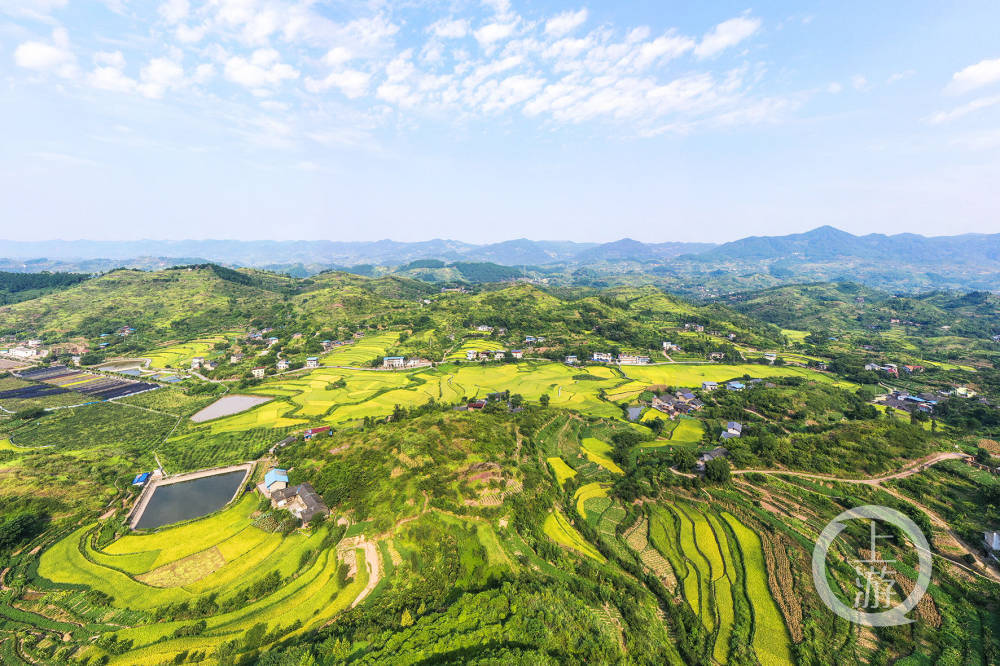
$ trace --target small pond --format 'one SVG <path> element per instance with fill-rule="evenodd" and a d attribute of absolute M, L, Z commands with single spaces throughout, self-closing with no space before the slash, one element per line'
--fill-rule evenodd
<path fill-rule="evenodd" d="M 197 518 L 216 511 L 226 505 L 233 497 L 240 486 L 246 473 L 243 469 L 160 486 L 155 489 L 135 527 L 137 529 L 150 529 L 177 522 Z"/>

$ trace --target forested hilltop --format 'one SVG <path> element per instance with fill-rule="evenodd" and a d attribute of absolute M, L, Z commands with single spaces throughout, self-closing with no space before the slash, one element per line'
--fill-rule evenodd
<path fill-rule="evenodd" d="M 984 292 L 897 295 L 850 282 L 794 284 L 690 301 L 647 283 L 606 286 L 515 281 L 480 263 L 416 259 L 401 272 L 322 272 L 306 276 L 198 263 L 152 271 L 121 269 L 98 275 L 5 277 L 8 292 L 25 296 L 0 307 L 0 659 L 5 664 L 742 664 L 991 664 L 1000 660 L 1000 571 L 983 536 L 1000 528 L 1000 312 L 995 295 Z M 852 624 L 834 614 L 818 596 L 812 576 L 813 547 L 821 529 L 842 511 L 871 503 L 894 508 L 913 520 L 927 537 L 934 558 L 931 585 L 906 625 L 874 628 Z M 848 605 L 859 590 L 851 560 L 869 547 L 867 525 L 847 529 L 828 563 L 831 585 Z M 891 574 L 897 603 L 916 582 L 917 550 L 897 533 L 879 552 L 897 563 Z M 163 504 L 196 504 L 175 481 L 225 485 L 214 504 L 172 515 Z"/>

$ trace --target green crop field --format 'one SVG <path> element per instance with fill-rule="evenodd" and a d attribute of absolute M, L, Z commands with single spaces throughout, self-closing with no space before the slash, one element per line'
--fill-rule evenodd
<path fill-rule="evenodd" d="M 602 467 L 616 474 L 624 474 L 623 470 L 607 455 L 613 450 L 610 445 L 602 441 L 592 437 L 582 438 L 581 447 L 585 455 L 589 460 Z"/>
<path fill-rule="evenodd" d="M 212 336 L 181 343 L 173 344 L 144 353 L 142 357 L 150 360 L 150 367 L 157 368 L 189 368 L 193 357 L 212 357 L 215 343 L 224 342 L 226 338 L 221 336 Z"/>
<path fill-rule="evenodd" d="M 447 355 L 447 360 L 465 360 L 468 351 L 486 352 L 486 351 L 509 350 L 504 344 L 498 341 L 482 338 L 472 338 L 464 341 L 462 345 Z"/>
<path fill-rule="evenodd" d="M 606 562 L 605 558 L 593 545 L 586 541 L 583 537 L 568 521 L 560 510 L 554 509 L 546 518 L 543 527 L 544 533 L 557 543 L 563 546 L 600 562 Z"/>
<path fill-rule="evenodd" d="M 724 511 L 722 515 L 734 532 L 738 541 L 745 569 L 747 593 L 753 606 L 754 622 L 753 647 L 762 664 L 787 664 L 792 662 L 789 637 L 781 613 L 771 595 L 760 539 L 758 535 L 741 523 L 732 515 Z"/>
<path fill-rule="evenodd" d="M 351 344 L 337 347 L 321 358 L 321 366 L 368 366 L 370 362 L 387 355 L 388 350 L 398 343 L 400 335 L 397 331 L 369 335 L 355 341 Z"/>
<path fill-rule="evenodd" d="M 594 262 L 584 271 L 559 263 L 517 269 L 448 257 L 453 265 L 434 259 L 324 271 L 328 259 L 283 265 L 291 274 L 209 265 L 73 276 L 62 273 L 0 274 L 0 332 L 6 345 L 39 338 L 50 354 L 38 367 L 65 365 L 76 352 L 95 362 L 148 357 L 153 366 L 187 367 L 194 355 L 219 358 L 239 349 L 248 359 L 144 394 L 62 409 L 103 379 L 97 375 L 63 377 L 67 395 L 0 402 L 0 662 L 43 664 L 583 663 L 592 664 L 984 663 L 1000 649 L 1000 622 L 990 585 L 943 560 L 910 625 L 898 631 L 872 631 L 830 618 L 812 592 L 809 563 L 816 532 L 847 507 L 886 502 L 923 521 L 931 510 L 956 533 L 975 540 L 996 526 L 995 478 L 958 460 L 921 464 L 939 452 L 961 450 L 998 463 L 996 335 L 1000 299 L 990 291 L 882 292 L 850 283 L 781 285 L 784 270 L 754 277 L 736 262 L 703 272 L 698 291 L 675 272 L 652 270 L 643 262 Z M 207 515 L 151 530 L 130 530 L 128 513 L 141 493 L 134 476 L 161 466 L 167 475 L 253 461 L 256 472 L 235 501 Z M 287 470 L 290 486 L 310 484 L 330 513 L 305 524 L 254 489 L 273 466 Z M 890 386 L 912 392 L 940 392 L 930 419 L 891 418 L 874 400 Z M 743 422 L 745 435 L 702 475 L 693 463 L 721 422 Z M 649 393 L 694 388 L 704 407 L 673 420 L 649 407 Z M 202 423 L 189 417 L 222 395 L 267 397 L 264 403 Z M 466 352 L 517 348 L 527 335 L 546 336 L 545 347 L 525 348 L 528 359 L 466 363 Z M 926 369 L 878 384 L 867 363 L 924 364 Z M 649 354 L 656 365 L 623 366 L 586 361 L 595 352 Z M 387 371 L 377 366 L 386 354 L 431 359 L 434 366 Z M 701 391 L 701 383 L 760 378 L 742 391 Z M 912 552 L 886 542 L 902 576 L 912 579 Z M 916 472 L 877 484 L 824 481 L 827 476 L 857 481 L 914 467 Z M 35 385 L 0 368 L 0 394 Z M 4 286 L 40 283 L 54 290 L 18 297 Z M 670 339 L 685 349 L 666 360 L 660 341 Z M 478 323 L 508 330 L 504 336 L 476 334 Z M 787 364 L 757 363 L 767 351 L 777 353 Z M 948 557 L 961 562 L 962 542 L 947 545 Z M 833 577 L 848 588 L 850 569 L 837 567 Z M 297 368 L 308 355 L 322 358 L 319 368 Z M 818 359 L 828 364 L 822 373 L 797 364 Z M 325 425 L 328 431 L 306 440 L 303 429 Z M 281 358 L 298 369 L 270 375 Z M 323 339 L 352 342 L 322 353 Z M 957 385 L 975 389 L 976 400 L 957 396 Z M 698 293 L 699 305 L 666 292 Z M 572 367 L 558 361 L 570 353 L 584 361 Z M 643 405 L 637 423 L 625 418 L 634 405 Z M 757 469 L 787 469 L 785 476 L 752 473 Z M 464 404 L 494 394 L 481 410 Z M 265 377 L 251 375 L 251 362 L 266 367 Z M 920 324 L 888 326 L 889 316 Z M 251 331 L 275 337 L 269 348 Z"/>
<path fill-rule="evenodd" d="M 693 418 L 684 416 L 680 416 L 677 420 L 677 424 L 670 434 L 670 441 L 673 443 L 698 443 L 702 441 L 704 428 L 701 422 Z"/>
<path fill-rule="evenodd" d="M 547 461 L 551 467 L 556 477 L 557 481 L 561 487 L 564 485 L 565 481 L 577 475 L 577 471 L 572 468 L 560 457 L 556 456 L 557 457 L 549 457 Z"/>
<path fill-rule="evenodd" d="M 602 513 L 612 503 L 608 498 L 607 489 L 607 485 L 599 482 L 593 482 L 580 486 L 574 495 L 576 503 L 577 511 L 582 517 L 590 522 L 592 517 L 595 520 L 600 518 Z M 590 506 L 590 513 L 588 513 L 587 506 Z"/>

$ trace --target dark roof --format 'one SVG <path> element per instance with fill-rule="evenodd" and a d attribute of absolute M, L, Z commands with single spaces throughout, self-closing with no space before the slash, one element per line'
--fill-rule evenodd
<path fill-rule="evenodd" d="M 319 513 L 327 514 L 330 511 L 323 501 L 313 488 L 310 483 L 306 482 L 295 486 L 291 486 L 284 489 L 275 491 L 271 493 L 271 498 L 276 501 L 280 501 L 290 499 L 297 496 L 302 500 L 306 507 L 301 514 L 301 518 L 304 522 L 308 522 L 314 516 Z"/>

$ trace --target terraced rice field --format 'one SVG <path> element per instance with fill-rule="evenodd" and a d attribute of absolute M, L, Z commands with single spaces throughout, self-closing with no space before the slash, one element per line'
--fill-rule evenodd
<path fill-rule="evenodd" d="M 608 456 L 613 449 L 611 445 L 592 437 L 586 437 L 581 442 L 581 448 L 588 460 L 615 474 L 624 474 L 624 471 Z"/>
<path fill-rule="evenodd" d="M 353 581 L 341 588 L 336 583 L 337 558 L 333 550 L 323 551 L 315 562 L 300 570 L 306 550 L 317 550 L 326 531 L 300 532 L 285 536 L 256 529 L 249 518 L 257 503 L 255 495 L 248 495 L 230 508 L 201 520 L 147 534 L 132 534 L 119 539 L 100 551 L 94 548 L 89 538 L 93 525 L 83 526 L 44 552 L 39 561 L 39 573 L 53 582 L 86 585 L 113 596 L 116 607 L 148 610 L 167 603 L 193 602 L 204 594 L 217 593 L 223 602 L 230 591 L 256 580 L 263 572 L 276 570 L 287 582 L 271 594 L 236 609 L 207 618 L 206 632 L 197 638 L 174 638 L 175 629 L 191 622 L 165 622 L 119 631 L 120 638 L 135 640 L 136 649 L 121 658 L 130 663 L 161 660 L 193 645 L 213 647 L 259 622 L 286 626 L 299 619 L 305 627 L 317 626 L 348 606 L 366 585 L 368 572 L 363 566 Z"/>
<path fill-rule="evenodd" d="M 649 521 L 644 516 L 624 534 L 625 540 L 629 547 L 637 553 L 644 566 L 648 569 L 671 591 L 675 591 L 677 587 L 677 582 L 674 565 L 664 557 L 651 543 L 652 539 L 659 538 L 663 527 L 658 523 Z"/>
<path fill-rule="evenodd" d="M 555 509 L 546 517 L 543 527 L 544 533 L 557 543 L 574 551 L 603 563 L 607 560 L 592 544 L 585 540 L 581 534 L 572 526 L 560 510 Z"/>
<path fill-rule="evenodd" d="M 589 522 L 596 522 L 611 504 L 607 494 L 607 485 L 599 482 L 592 482 L 579 487 L 574 496 L 576 502 L 577 512 L 580 516 Z"/>
<path fill-rule="evenodd" d="M 736 536 L 743 561 L 746 579 L 746 591 L 753 608 L 754 620 L 753 647 L 762 664 L 766 666 L 791 663 L 790 639 L 780 611 L 769 590 L 766 567 L 760 539 L 756 533 L 741 523 L 731 514 L 723 512 L 722 517 L 728 524 Z"/>
<path fill-rule="evenodd" d="M 150 359 L 150 367 L 157 368 L 189 368 L 192 359 L 196 357 L 207 357 L 212 353 L 215 343 L 224 342 L 225 338 L 221 336 L 212 336 L 167 346 L 144 354 L 143 358 Z"/>
<path fill-rule="evenodd" d="M 720 663 L 726 663 L 735 625 L 737 598 L 745 609 L 752 604 L 753 628 L 750 635 L 735 637 L 740 641 L 749 641 L 763 664 L 791 664 L 790 640 L 781 615 L 769 589 L 760 540 L 754 532 L 727 513 L 719 515 L 704 505 L 692 502 L 679 502 L 650 507 L 647 544 L 644 525 L 637 524 L 627 535 L 627 542 L 640 556 L 646 566 L 655 571 L 670 569 L 679 581 L 679 588 L 684 598 L 699 615 L 708 629 L 714 632 L 713 659 Z M 663 558 L 663 564 L 648 554 L 651 547 Z M 727 527 L 737 536 L 734 542 Z"/>
<path fill-rule="evenodd" d="M 321 358 L 321 366 L 338 366 L 365 367 L 369 365 L 371 361 L 387 355 L 388 350 L 397 344 L 399 339 L 399 332 L 389 332 L 365 336 L 351 344 L 338 347 Z"/>
<path fill-rule="evenodd" d="M 465 360 L 467 351 L 487 351 L 508 350 L 508 347 L 498 341 L 482 338 L 475 338 L 464 341 L 461 346 L 450 353 L 447 357 L 448 360 Z"/>
<path fill-rule="evenodd" d="M 213 434 L 238 431 L 250 428 L 289 427 L 318 422 L 333 424 L 361 419 L 366 416 L 383 417 L 392 413 L 395 405 L 410 409 L 431 400 L 454 404 L 466 399 L 506 390 L 521 394 L 527 401 L 538 401 L 542 395 L 548 395 L 552 406 L 600 417 L 617 418 L 621 416 L 619 406 L 601 398 L 600 391 L 612 389 L 622 381 L 609 367 L 572 368 L 560 363 L 526 362 L 500 365 L 453 364 L 404 372 L 389 372 L 344 368 L 323 368 L 301 375 L 275 378 L 251 389 L 249 393 L 276 397 L 270 403 L 233 416 L 213 420 L 209 426 Z M 652 384 L 681 384 L 676 373 L 719 380 L 745 373 L 798 375 L 832 381 L 821 374 L 798 368 L 773 368 L 769 366 L 726 366 L 714 364 L 703 366 L 630 367 L 627 372 L 645 375 L 643 379 L 627 383 L 636 394 Z M 590 447 L 587 455 L 596 463 L 614 471 L 614 462 L 610 462 L 603 447 Z M 695 423 L 686 423 L 676 435 L 679 442 L 696 441 Z M 573 377 L 584 373 L 594 376 L 597 380 L 580 380 Z M 332 388 L 341 378 L 346 385 L 341 388 Z"/>
<path fill-rule="evenodd" d="M 564 461 L 561 457 L 556 456 L 547 458 L 547 461 L 552 468 L 552 469 L 561 488 L 564 485 L 565 481 L 577 475 L 577 472 Z"/>

